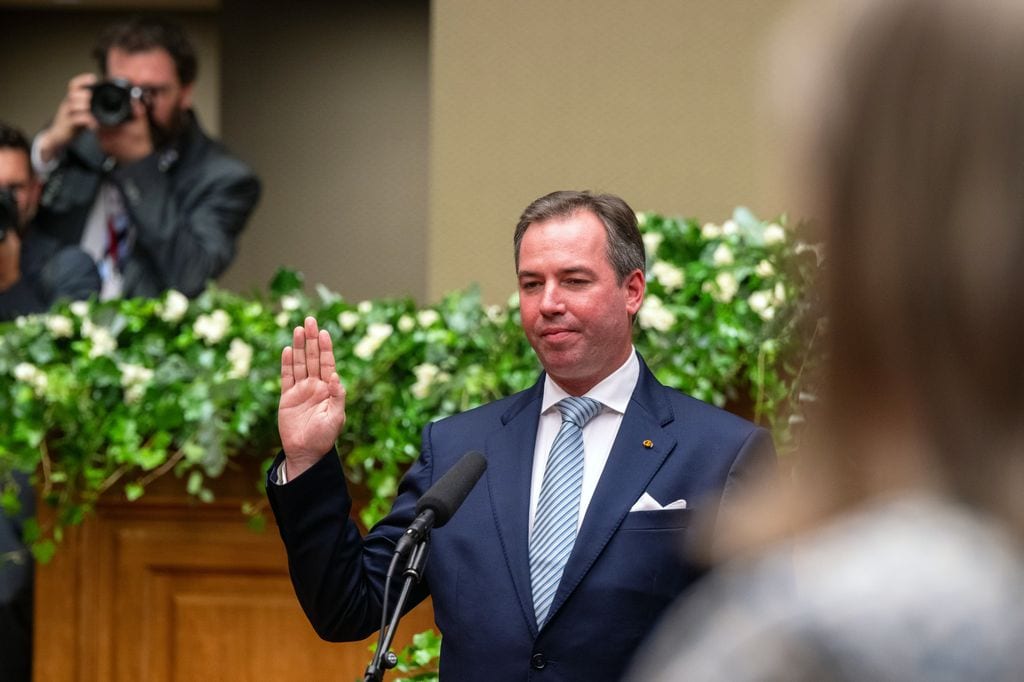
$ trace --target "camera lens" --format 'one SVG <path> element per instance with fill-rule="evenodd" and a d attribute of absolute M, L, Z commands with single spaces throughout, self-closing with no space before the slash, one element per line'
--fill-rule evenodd
<path fill-rule="evenodd" d="M 119 125 L 132 118 L 132 102 L 133 91 L 129 82 L 118 79 L 112 79 L 92 86 L 92 95 L 90 105 L 90 110 L 100 125 L 110 127 Z"/>

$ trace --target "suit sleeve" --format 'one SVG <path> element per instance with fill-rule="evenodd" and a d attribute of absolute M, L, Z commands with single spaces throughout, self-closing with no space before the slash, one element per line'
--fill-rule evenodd
<path fill-rule="evenodd" d="M 153 154 L 137 162 L 117 169 L 111 175 L 121 190 L 137 231 L 135 248 L 143 251 L 166 287 L 176 289 L 189 296 L 195 296 L 205 288 L 208 281 L 220 275 L 234 258 L 236 240 L 259 197 L 260 185 L 256 176 L 241 161 L 222 155 L 211 155 L 201 160 L 202 170 L 190 179 L 199 185 L 188 190 L 189 206 L 181 205 L 174 190 L 175 180 L 168 171 L 170 164 L 159 154 Z"/>
<path fill-rule="evenodd" d="M 359 641 L 379 629 L 381 620 L 384 585 L 396 542 L 414 518 L 416 502 L 430 483 L 432 462 L 427 449 L 403 477 L 392 511 L 363 538 L 351 515 L 352 503 L 337 452 L 333 450 L 300 476 L 284 485 L 268 479 L 267 492 L 287 552 L 290 575 L 299 602 L 318 635 L 327 641 Z M 406 610 L 410 609 L 427 597 L 427 587 L 421 582 L 411 593 Z M 393 607 L 402 585 L 400 568 L 392 582 L 389 601 Z M 283 452 L 270 469 L 273 473 L 283 458 Z"/>
<path fill-rule="evenodd" d="M 777 456 L 770 433 L 764 429 L 759 427 L 752 430 L 740 447 L 727 475 L 715 521 L 712 528 L 705 529 L 710 533 L 699 539 L 706 547 L 714 549 L 723 545 L 723 535 L 736 527 L 734 524 L 736 519 L 742 519 L 753 511 L 744 502 L 754 494 L 772 490 L 777 487 L 779 474 Z"/>

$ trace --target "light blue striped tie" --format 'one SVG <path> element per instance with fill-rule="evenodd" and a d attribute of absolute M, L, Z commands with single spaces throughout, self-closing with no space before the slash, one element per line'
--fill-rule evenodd
<path fill-rule="evenodd" d="M 583 475 L 584 453 L 582 427 L 601 411 L 601 403 L 591 398 L 569 397 L 556 404 L 562 415 L 562 424 L 555 438 L 547 461 L 536 513 L 529 551 L 531 579 L 536 619 L 539 626 L 545 622 L 566 563 L 575 541 Z"/>

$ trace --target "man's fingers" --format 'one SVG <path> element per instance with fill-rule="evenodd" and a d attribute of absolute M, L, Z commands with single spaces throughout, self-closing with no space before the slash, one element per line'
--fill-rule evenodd
<path fill-rule="evenodd" d="M 294 386 L 295 382 L 294 372 L 292 360 L 293 349 L 289 345 L 282 350 L 281 367 L 281 388 L 282 392 L 289 390 Z"/>
<path fill-rule="evenodd" d="M 312 317 L 306 317 L 304 324 L 305 348 L 305 361 L 307 376 L 312 377 L 320 377 L 320 358 L 319 335 L 316 320 Z"/>
<path fill-rule="evenodd" d="M 305 332 L 303 327 L 296 327 L 293 331 L 293 344 L 291 348 L 290 358 L 293 370 L 293 380 L 296 382 L 303 380 L 308 377 L 305 358 Z"/>
<path fill-rule="evenodd" d="M 325 330 L 320 330 L 318 339 L 319 343 L 319 355 L 320 375 L 321 379 L 328 382 L 332 381 L 332 377 L 337 378 L 335 360 L 333 354 L 332 342 L 329 333 Z"/>

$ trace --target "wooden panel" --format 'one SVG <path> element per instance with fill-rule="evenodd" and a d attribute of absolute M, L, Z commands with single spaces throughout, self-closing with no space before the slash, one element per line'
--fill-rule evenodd
<path fill-rule="evenodd" d="M 48 682 L 101 682 L 116 681 L 191 682 L 195 680 L 361 680 L 375 636 L 361 643 L 334 644 L 320 641 L 305 618 L 291 589 L 283 547 L 273 523 L 262 534 L 249 530 L 239 510 L 240 499 L 225 495 L 209 506 L 159 493 L 134 503 L 113 500 L 103 502 L 83 526 L 68 533 L 52 563 L 36 568 L 35 679 Z M 432 609 L 425 603 L 404 618 L 396 641 L 407 644 L 412 634 L 432 626 Z"/>

